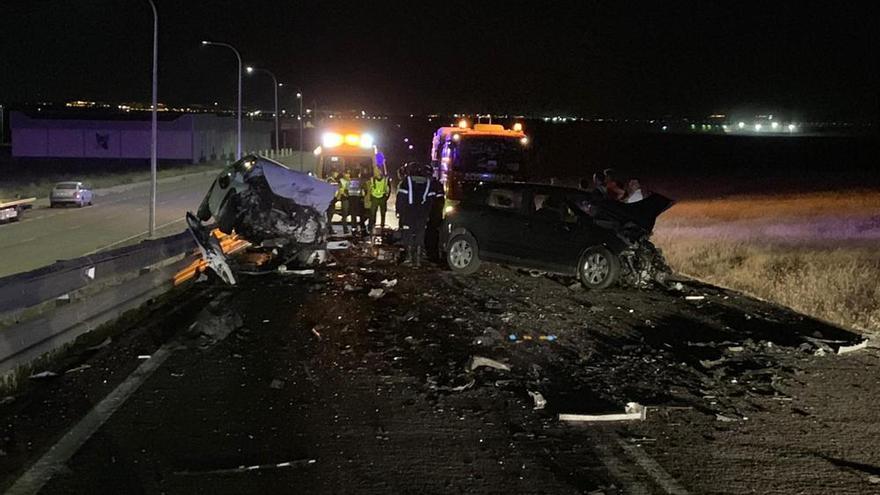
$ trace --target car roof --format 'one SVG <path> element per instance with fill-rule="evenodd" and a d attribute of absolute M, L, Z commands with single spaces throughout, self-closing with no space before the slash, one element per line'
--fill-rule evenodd
<path fill-rule="evenodd" d="M 56 186 L 64 184 L 65 185 L 70 184 L 77 185 L 82 183 L 79 181 L 62 181 L 56 183 Z"/>

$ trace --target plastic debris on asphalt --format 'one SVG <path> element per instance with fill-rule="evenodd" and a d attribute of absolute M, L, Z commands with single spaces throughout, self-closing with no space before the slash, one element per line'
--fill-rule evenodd
<path fill-rule="evenodd" d="M 472 371 L 480 367 L 488 367 L 510 372 L 511 367 L 505 364 L 495 360 L 479 356 L 472 356 L 468 362 L 466 367 L 467 371 Z"/>
<path fill-rule="evenodd" d="M 559 421 L 576 422 L 606 422 L 621 421 L 646 420 L 647 409 L 639 403 L 631 402 L 626 405 L 624 413 L 612 414 L 589 415 L 577 414 L 559 414 Z"/>
<path fill-rule="evenodd" d="M 854 345 L 848 346 L 842 346 L 838 348 L 837 354 L 843 354 L 859 350 L 864 349 L 868 346 L 869 340 L 868 338 L 860 343 Z"/>
<path fill-rule="evenodd" d="M 685 297 L 685 300 L 692 301 L 697 301 L 704 300 L 706 296 L 698 295 L 690 295 Z"/>
<path fill-rule="evenodd" d="M 30 375 L 30 377 L 28 378 L 35 379 L 40 379 L 56 377 L 58 376 L 58 374 L 54 372 L 50 371 L 44 371 L 42 372 Z"/>
<path fill-rule="evenodd" d="M 379 288 L 375 288 L 370 290 L 368 294 L 371 298 L 375 299 L 379 299 L 385 295 L 385 291 L 383 289 Z"/>
<path fill-rule="evenodd" d="M 546 399 L 543 396 L 540 392 L 534 391 L 529 391 L 528 393 L 532 398 L 534 402 L 534 408 L 532 409 L 539 410 L 544 409 L 547 403 Z"/>
<path fill-rule="evenodd" d="M 278 379 L 274 379 L 270 382 L 269 387 L 272 389 L 279 390 L 283 388 L 284 384 L 283 380 Z"/>
<path fill-rule="evenodd" d="M 386 279 L 385 279 L 381 281 L 382 285 L 387 288 L 391 288 L 397 285 L 398 281 L 397 279 L 390 280 Z"/>

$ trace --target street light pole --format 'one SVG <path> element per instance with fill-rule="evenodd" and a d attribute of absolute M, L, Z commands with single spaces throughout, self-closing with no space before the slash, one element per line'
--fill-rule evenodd
<path fill-rule="evenodd" d="M 250 67 L 250 66 L 245 69 L 249 74 L 258 71 L 266 73 L 272 77 L 274 88 L 274 110 L 275 132 L 275 149 L 277 152 L 280 148 L 280 132 L 279 119 L 278 96 L 278 88 L 282 86 L 282 84 L 278 83 L 276 76 L 270 71 L 266 69 Z"/>
<path fill-rule="evenodd" d="M 157 111 L 158 41 L 158 14 L 156 6 L 153 0 L 149 0 L 153 13 L 154 20 L 153 33 L 153 48 L 152 81 L 151 152 L 151 176 L 150 195 L 149 218 L 149 237 L 151 238 L 155 236 L 156 217 L 157 175 Z"/>
<path fill-rule="evenodd" d="M 241 159 L 242 155 L 242 60 L 239 51 L 233 46 L 227 43 L 207 41 L 202 41 L 202 45 L 207 46 L 218 46 L 228 48 L 234 52 L 238 61 L 238 85 L 237 108 L 237 159 Z"/>
<path fill-rule="evenodd" d="M 303 113 L 303 95 L 301 90 L 297 92 L 296 96 L 299 102 L 299 166 L 301 173 L 303 170 L 303 154 L 304 150 L 303 135 L 304 122 Z"/>

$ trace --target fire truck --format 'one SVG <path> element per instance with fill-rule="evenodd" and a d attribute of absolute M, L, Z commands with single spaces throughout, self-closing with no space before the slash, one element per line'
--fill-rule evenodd
<path fill-rule="evenodd" d="M 321 144 L 313 151 L 317 158 L 317 173 L 320 178 L 325 179 L 331 175 L 333 171 L 337 171 L 341 174 L 347 170 L 353 173 L 358 172 L 369 177 L 376 168 L 384 172 L 384 155 L 380 152 L 375 144 L 372 134 L 364 132 L 353 125 L 344 125 L 344 124 L 324 131 L 321 137 Z"/>
<path fill-rule="evenodd" d="M 431 160 L 436 175 L 445 187 L 447 199 L 454 203 L 460 200 L 464 188 L 470 183 L 493 181 L 501 182 L 519 180 L 525 176 L 527 169 L 529 138 L 523 131 L 522 123 L 515 123 L 509 130 L 502 125 L 478 123 L 470 126 L 466 120 L 461 120 L 457 126 L 441 127 L 435 132 L 432 143 Z"/>

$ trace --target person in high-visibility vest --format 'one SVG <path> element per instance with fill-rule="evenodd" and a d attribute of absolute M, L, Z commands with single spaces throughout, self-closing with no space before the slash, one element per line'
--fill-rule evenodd
<path fill-rule="evenodd" d="M 381 214 L 380 228 L 384 231 L 387 211 L 387 204 L 390 194 L 390 186 L 388 178 L 376 167 L 373 176 L 367 184 L 367 194 L 369 197 L 369 229 L 371 233 L 374 232 L 377 212 Z"/>

